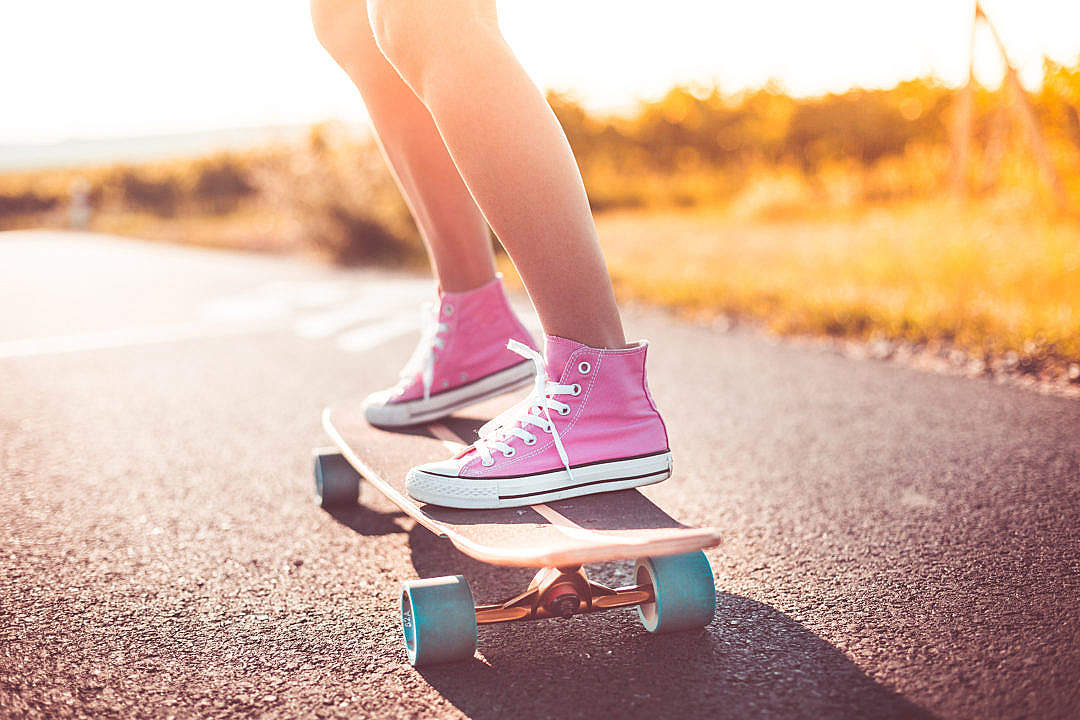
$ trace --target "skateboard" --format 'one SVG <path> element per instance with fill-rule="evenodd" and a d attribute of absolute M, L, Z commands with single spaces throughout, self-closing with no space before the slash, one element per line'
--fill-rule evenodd
<path fill-rule="evenodd" d="M 321 420 L 335 447 L 314 450 L 315 500 L 324 508 L 358 503 L 362 480 L 393 502 L 405 514 L 473 559 L 495 565 L 540 568 L 524 592 L 501 602 L 477 605 L 463 575 L 409 581 L 403 584 L 401 599 L 402 632 L 409 661 L 415 666 L 470 659 L 477 650 L 477 625 L 565 617 L 634 606 L 643 625 L 650 632 L 669 632 L 703 627 L 712 619 L 715 608 L 714 575 L 703 549 L 720 544 L 720 533 L 714 528 L 693 528 L 680 524 L 635 488 L 516 508 L 465 510 L 420 503 L 406 495 L 406 472 L 416 464 L 445 458 L 476 439 L 476 432 L 485 420 L 513 403 L 505 395 L 435 422 L 390 431 L 367 424 L 360 403 L 325 410 Z M 583 565 L 622 559 L 636 559 L 634 585 L 612 588 L 589 580 Z"/>

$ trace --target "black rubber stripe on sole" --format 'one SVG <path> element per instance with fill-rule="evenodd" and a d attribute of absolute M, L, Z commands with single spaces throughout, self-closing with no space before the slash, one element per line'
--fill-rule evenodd
<path fill-rule="evenodd" d="M 594 461 L 571 466 L 571 470 L 602 464 L 641 459 L 658 456 L 670 452 L 670 448 L 664 450 L 645 454 Z M 501 480 L 535 476 L 554 472 L 550 470 L 546 471 L 538 471 L 530 473 L 498 476 L 485 476 L 469 479 L 482 480 Z M 433 476 L 458 479 L 459 475 L 451 475 L 423 470 L 425 474 Z"/>
<path fill-rule="evenodd" d="M 419 424 L 426 421 L 420 421 L 412 420 L 413 416 L 426 415 L 431 412 L 440 412 L 449 408 L 452 408 L 463 403 L 470 403 L 486 397 L 490 394 L 495 393 L 500 393 L 510 389 L 518 385 L 523 385 L 530 380 L 526 377 L 512 380 L 488 390 L 477 393 L 457 400 L 453 402 L 437 406 L 429 407 L 415 412 L 410 412 L 410 419 L 415 424 Z M 412 403 L 422 402 L 422 398 L 406 402 Z M 462 388 L 467 386 L 463 385 L 445 392 L 450 392 L 453 390 Z M 474 382 L 479 382 L 491 376 L 487 376 Z"/>
<path fill-rule="evenodd" d="M 520 494 L 508 495 L 500 495 L 499 500 L 510 499 L 518 499 L 533 496 L 561 492 L 572 489 L 606 483 L 620 482 L 622 481 L 646 478 L 661 475 L 667 474 L 671 471 L 665 469 L 662 471 L 640 475 L 606 479 L 593 481 L 552 489 Z"/>

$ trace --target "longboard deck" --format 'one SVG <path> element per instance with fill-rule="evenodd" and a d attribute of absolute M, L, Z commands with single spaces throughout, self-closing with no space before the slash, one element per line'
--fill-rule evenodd
<path fill-rule="evenodd" d="M 560 567 L 622 559 L 690 552 L 719 544 L 721 537 L 716 528 L 690 528 L 678 522 L 635 489 L 592 495 L 526 507 L 485 510 L 462 510 L 420 503 L 408 497 L 405 487 L 406 472 L 416 464 L 445 458 L 473 440 L 481 424 L 512 403 L 506 397 L 494 399 L 437 422 L 394 431 L 373 427 L 366 421 L 359 404 L 325 409 L 322 425 L 346 458 L 365 480 L 396 504 L 401 510 L 439 536 L 447 537 L 459 550 L 478 560 L 498 565 L 529 567 Z"/>

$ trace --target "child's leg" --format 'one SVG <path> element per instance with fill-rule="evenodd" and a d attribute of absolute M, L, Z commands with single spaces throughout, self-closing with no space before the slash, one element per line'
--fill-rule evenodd
<path fill-rule="evenodd" d="M 408 425 L 448 415 L 460 408 L 528 383 L 532 375 L 529 365 L 506 350 L 509 339 L 533 346 L 533 340 L 511 308 L 500 281 L 494 279 L 494 261 L 489 228 L 451 159 L 430 114 L 375 45 L 365 0 L 311 0 L 312 16 L 318 38 L 356 84 L 366 104 L 382 148 L 424 238 L 440 288 L 417 347 L 394 386 L 371 394 L 364 403 L 368 421 L 383 426 Z"/>
<path fill-rule="evenodd" d="M 428 109 L 456 166 L 477 204 L 517 265 L 547 333 L 569 338 L 599 349 L 626 346 L 613 292 L 598 242 L 581 176 L 564 133 L 547 103 L 506 44 L 497 25 L 494 0 L 370 0 L 368 11 L 378 46 Z M 428 180 L 415 177 L 419 187 Z"/>
<path fill-rule="evenodd" d="M 485 284 L 494 277 L 494 264 L 487 225 L 450 158 L 428 111 L 377 48 L 372 33 L 364 0 L 311 0 L 312 17 L 318 39 L 358 87 L 371 117 L 381 146 L 424 239 L 441 288 L 451 292 L 471 290 Z"/>

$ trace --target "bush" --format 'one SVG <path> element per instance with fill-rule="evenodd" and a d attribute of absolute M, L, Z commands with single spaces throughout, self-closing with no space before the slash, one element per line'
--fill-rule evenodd
<path fill-rule="evenodd" d="M 218 215 L 223 215 L 235 210 L 241 201 L 254 193 L 255 189 L 249 181 L 245 171 L 232 156 L 223 155 L 200 162 L 194 169 L 196 177 L 191 194 L 205 212 Z"/>
<path fill-rule="evenodd" d="M 176 215 L 182 196 L 182 189 L 176 177 L 155 177 L 151 174 L 136 168 L 127 168 L 120 171 L 116 179 L 124 206 L 132 210 L 147 211 L 162 217 L 172 217 Z"/>
<path fill-rule="evenodd" d="M 425 256 L 419 235 L 407 208 L 374 143 L 355 141 L 339 128 L 325 125 L 314 128 L 306 147 L 292 157 L 288 167 L 287 182 L 275 184 L 274 193 L 298 222 L 305 241 L 341 263 L 368 263 L 373 262 L 410 264 L 422 262 Z"/>
<path fill-rule="evenodd" d="M 0 223 L 10 216 L 25 215 L 50 211 L 59 205 L 59 198 L 43 196 L 33 191 L 25 191 L 12 194 L 0 194 Z"/>

